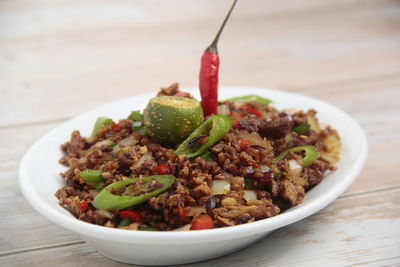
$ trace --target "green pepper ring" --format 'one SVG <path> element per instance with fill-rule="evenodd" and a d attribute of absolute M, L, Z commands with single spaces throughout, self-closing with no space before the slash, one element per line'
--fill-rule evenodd
<path fill-rule="evenodd" d="M 189 158 L 197 157 L 204 153 L 207 149 L 222 139 L 224 136 L 230 129 L 233 123 L 233 119 L 231 117 L 223 115 L 211 115 L 208 119 L 189 135 L 189 137 L 182 143 L 179 146 L 175 152 L 178 155 L 185 155 Z M 187 146 L 192 139 L 202 134 L 208 133 L 206 132 L 209 131 L 209 135 L 208 140 L 205 144 L 201 145 L 199 149 L 191 154 L 191 151 L 187 149 Z"/>
<path fill-rule="evenodd" d="M 98 209 L 113 210 L 119 210 L 145 202 L 148 198 L 156 196 L 161 193 L 167 190 L 175 181 L 175 177 L 171 175 L 157 175 L 153 176 L 149 176 L 140 178 L 131 178 L 126 180 L 113 183 L 107 186 L 101 191 L 98 193 L 93 202 L 93 206 Z M 112 194 L 111 191 L 113 189 L 120 189 L 139 180 L 142 179 L 145 183 L 149 183 L 154 179 L 163 185 L 162 187 L 151 192 L 137 196 L 121 196 Z"/>
<path fill-rule="evenodd" d="M 318 152 L 314 147 L 310 145 L 311 146 L 300 146 L 291 148 L 284 151 L 276 157 L 275 161 L 278 162 L 283 159 L 284 159 L 288 152 L 292 151 L 293 152 L 299 152 L 304 151 L 305 153 L 305 155 L 303 159 L 303 168 L 306 168 L 312 165 L 313 162 L 319 157 L 319 153 Z"/>
<path fill-rule="evenodd" d="M 267 106 L 268 105 L 273 102 L 272 100 L 258 96 L 259 95 L 244 95 L 246 96 L 242 96 L 230 98 L 224 100 L 221 102 L 237 102 L 242 103 L 255 102 L 259 104 Z"/>

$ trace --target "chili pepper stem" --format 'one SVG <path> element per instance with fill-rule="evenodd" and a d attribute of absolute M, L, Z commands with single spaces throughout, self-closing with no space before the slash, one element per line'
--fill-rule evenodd
<path fill-rule="evenodd" d="M 225 26 L 225 25 L 229 18 L 237 2 L 237 0 L 234 0 L 234 1 L 224 20 L 217 33 L 214 39 L 211 44 L 207 47 L 206 51 L 213 53 L 218 54 L 217 44 L 219 40 L 219 38 Z"/>

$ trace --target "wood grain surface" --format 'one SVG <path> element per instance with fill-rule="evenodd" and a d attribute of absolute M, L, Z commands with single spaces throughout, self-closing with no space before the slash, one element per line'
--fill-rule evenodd
<path fill-rule="evenodd" d="M 386 266 L 400 266 L 400 178 L 397 171 L 400 167 L 400 33 L 400 0 L 296 0 L 249 0 L 239 2 L 220 41 L 221 71 L 220 83 L 224 85 L 242 85 L 281 89 L 314 97 L 336 105 L 351 115 L 360 123 L 367 134 L 369 142 L 369 155 L 365 167 L 356 181 L 339 199 L 315 215 L 277 231 L 250 247 L 227 256 L 186 266 Z M 196 86 L 201 53 L 211 40 L 231 1 L 137 0 L 98 1 L 56 0 L 5 0 L 0 3 L 0 266 L 78 266 L 92 264 L 99 266 L 123 266 L 101 256 L 74 234 L 51 223 L 32 209 L 19 191 L 17 167 L 24 153 L 38 138 L 67 119 L 104 103 L 140 93 L 154 91 L 177 80 L 184 87 Z"/>

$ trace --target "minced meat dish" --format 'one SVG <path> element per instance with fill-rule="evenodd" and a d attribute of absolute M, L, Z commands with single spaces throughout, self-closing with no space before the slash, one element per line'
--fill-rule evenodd
<path fill-rule="evenodd" d="M 60 204 L 80 220 L 90 223 L 113 228 L 150 231 L 193 230 L 207 229 L 244 224 L 275 216 L 289 208 L 301 204 L 307 191 L 320 182 L 328 171 L 333 171 L 340 155 L 340 143 L 338 133 L 327 125 L 319 124 L 315 110 L 302 111 L 286 110 L 279 111 L 271 105 L 269 100 L 253 95 L 233 98 L 218 103 L 218 114 L 204 118 L 200 103 L 189 94 L 179 90 L 178 84 L 166 88 L 162 88 L 156 97 L 150 100 L 144 112 L 134 111 L 126 118 L 115 122 L 108 118 L 102 117 L 97 119 L 91 137 L 82 137 L 78 131 L 73 131 L 70 140 L 60 147 L 65 154 L 59 161 L 69 168 L 61 174 L 67 185 L 55 192 Z"/>

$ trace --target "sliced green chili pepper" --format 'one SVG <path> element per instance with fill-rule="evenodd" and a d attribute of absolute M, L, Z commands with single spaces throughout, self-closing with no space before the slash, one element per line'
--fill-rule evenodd
<path fill-rule="evenodd" d="M 136 122 L 133 122 L 132 126 L 132 130 L 134 131 L 138 131 L 139 129 L 143 127 L 143 122 L 138 121 L 134 121 Z"/>
<path fill-rule="evenodd" d="M 133 131 L 137 131 L 143 136 L 146 134 L 142 134 L 145 129 L 143 129 L 144 125 L 144 115 L 143 115 L 138 111 L 132 111 L 128 118 L 129 119 L 133 121 L 132 128 Z"/>
<path fill-rule="evenodd" d="M 223 101 L 221 102 L 228 102 L 226 101 L 234 102 L 245 103 L 250 102 L 254 102 L 258 103 L 262 105 L 268 105 L 273 102 L 272 100 L 255 95 L 244 95 L 246 96 L 235 97 L 226 99 Z"/>
<path fill-rule="evenodd" d="M 211 152 L 207 150 L 207 151 L 200 155 L 200 157 L 207 161 L 215 161 L 214 156 Z"/>
<path fill-rule="evenodd" d="M 170 175 L 156 175 L 154 176 L 150 176 L 139 178 L 131 178 L 123 181 L 115 182 L 109 185 L 102 190 L 95 198 L 93 202 L 93 206 L 99 209 L 112 210 L 118 210 L 143 203 L 144 202 L 151 197 L 157 196 L 159 194 L 167 190 L 175 181 L 175 177 Z M 140 180 L 144 183 L 140 185 L 140 195 L 136 196 L 118 195 L 113 194 L 112 191 L 121 189 L 124 187 L 139 181 Z M 163 186 L 154 190 L 148 193 L 150 183 L 155 180 Z"/>
<path fill-rule="evenodd" d="M 302 123 L 304 124 L 301 124 L 293 128 L 292 131 L 298 134 L 299 135 L 303 135 L 307 132 L 310 127 L 311 126 L 307 123 Z"/>
<path fill-rule="evenodd" d="M 121 220 L 121 221 L 118 225 L 118 227 L 124 227 L 129 225 L 133 222 L 129 219 L 125 219 Z"/>
<path fill-rule="evenodd" d="M 139 227 L 139 229 L 137 230 L 144 231 L 155 231 L 155 229 L 150 227 Z"/>
<path fill-rule="evenodd" d="M 132 111 L 128 118 L 129 119 L 135 122 L 143 122 L 144 120 L 144 116 L 138 111 Z"/>
<path fill-rule="evenodd" d="M 245 184 L 244 189 L 247 190 L 252 190 L 253 188 L 252 180 L 248 178 L 245 178 L 244 181 Z"/>
<path fill-rule="evenodd" d="M 284 151 L 275 159 L 276 161 L 277 162 L 283 159 L 284 159 L 288 152 L 292 151 L 293 152 L 299 152 L 304 151 L 305 153 L 305 155 L 303 159 L 303 168 L 305 168 L 311 166 L 314 161 L 319 157 L 319 154 L 317 150 L 312 146 L 300 146 L 292 148 L 291 148 Z"/>
<path fill-rule="evenodd" d="M 98 117 L 96 121 L 92 132 L 92 136 L 98 136 L 98 132 L 105 126 L 107 125 L 111 125 L 113 124 L 113 120 L 109 118 L 103 117 Z"/>
<path fill-rule="evenodd" d="M 204 153 L 207 149 L 222 139 L 224 136 L 230 129 L 233 123 L 233 119 L 231 117 L 223 115 L 212 115 L 203 123 L 195 130 L 194 130 L 184 142 L 180 144 L 176 151 L 175 151 L 177 155 L 185 155 L 189 158 L 197 157 Z M 205 142 L 199 145 L 193 145 L 193 141 L 200 137 L 204 137 L 203 140 L 207 140 Z"/>
<path fill-rule="evenodd" d="M 80 173 L 81 178 L 89 185 L 94 188 L 98 190 L 101 190 L 104 186 L 104 180 L 102 176 L 101 175 L 102 171 L 100 170 L 85 170 Z"/>

